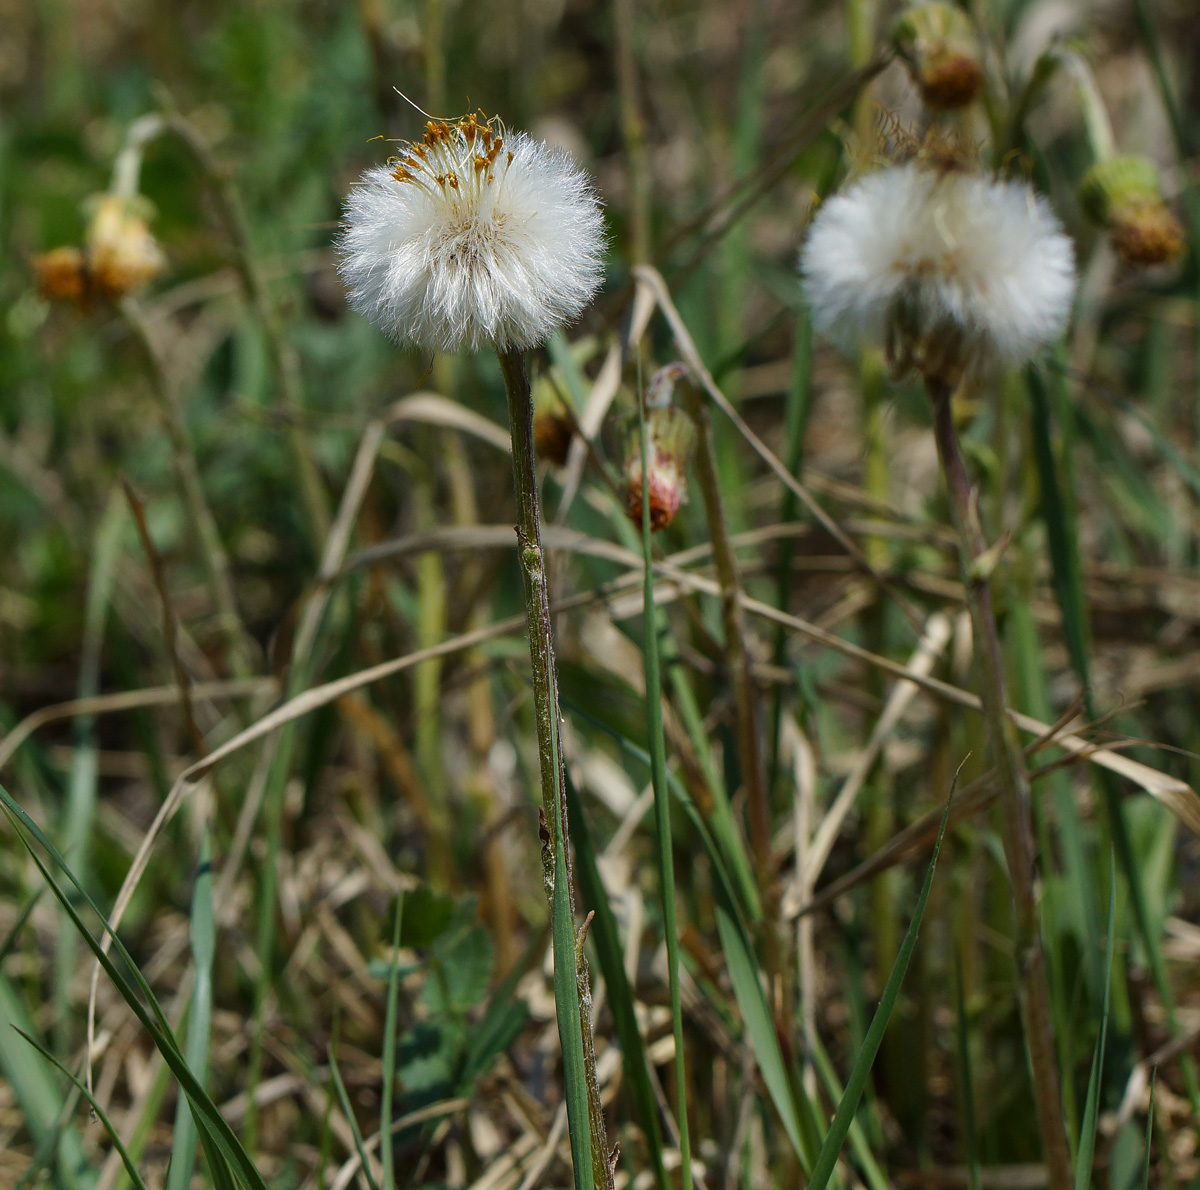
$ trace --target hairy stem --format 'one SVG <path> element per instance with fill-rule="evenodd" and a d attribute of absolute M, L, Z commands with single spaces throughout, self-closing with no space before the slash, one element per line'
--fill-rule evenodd
<path fill-rule="evenodd" d="M 566 904 L 574 920 L 573 876 L 569 845 L 566 794 L 559 725 L 560 715 L 548 588 L 540 528 L 540 511 L 533 437 L 533 402 L 522 352 L 498 350 L 508 401 L 518 519 L 516 529 L 525 596 L 540 767 L 542 804 L 546 833 L 543 837 L 543 868 L 548 894 L 553 893 L 557 870 L 567 887 Z M 597 1079 L 590 1018 L 591 997 L 588 970 L 580 943 L 574 947 L 579 994 L 594 1185 L 611 1190 L 613 1179 Z M 572 956 L 556 952 L 556 962 L 566 962 Z M 561 847 L 561 856 L 554 856 L 555 847 Z"/>
<path fill-rule="evenodd" d="M 1035 880 L 1035 852 L 1030 816 L 1030 787 L 1024 757 L 1009 715 L 1001 651 L 986 567 L 987 546 L 953 420 L 950 386 L 928 379 L 927 385 L 932 402 L 935 438 L 946 485 L 954 527 L 958 533 L 961 568 L 972 625 L 985 721 L 999 788 L 1003 822 L 1003 840 L 1015 910 L 1015 960 L 1021 1009 L 1032 1071 L 1035 1098 L 1051 1190 L 1070 1190 L 1074 1180 L 1064 1123 L 1061 1090 L 1044 953 L 1040 941 Z"/>

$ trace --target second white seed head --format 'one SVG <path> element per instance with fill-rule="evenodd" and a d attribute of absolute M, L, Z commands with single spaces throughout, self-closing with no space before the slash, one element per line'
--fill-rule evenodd
<path fill-rule="evenodd" d="M 351 305 L 402 344 L 448 352 L 493 346 L 501 350 L 526 350 L 543 344 L 558 327 L 577 318 L 593 297 L 603 278 L 604 229 L 599 204 L 588 178 L 565 153 L 472 115 L 453 122 L 430 121 L 422 140 L 406 146 L 389 165 L 369 169 L 347 198 L 343 230 L 338 242 L 341 275 L 347 286 Z"/>
<path fill-rule="evenodd" d="M 1025 184 L 997 180 L 956 169 L 942 171 L 914 161 L 865 176 L 819 208 L 801 254 L 800 269 L 815 328 L 844 347 L 871 341 L 884 346 L 896 371 L 943 369 L 956 382 L 963 372 L 980 370 L 993 363 L 1018 365 L 1061 334 L 1068 320 L 1075 286 L 1074 249 L 1048 205 Z"/>

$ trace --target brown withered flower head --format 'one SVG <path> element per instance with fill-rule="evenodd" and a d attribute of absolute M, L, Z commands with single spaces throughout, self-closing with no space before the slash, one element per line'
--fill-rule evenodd
<path fill-rule="evenodd" d="M 534 407 L 533 422 L 534 449 L 539 458 L 555 466 L 562 466 L 566 463 L 571 442 L 574 435 L 574 425 L 557 386 L 549 376 L 541 376 L 534 382 L 532 395 Z"/>
<path fill-rule="evenodd" d="M 960 9 L 950 3 L 927 3 L 912 6 L 900 15 L 893 29 L 892 43 L 900 57 L 906 62 L 927 106 L 937 112 L 964 108 L 973 102 L 981 89 L 984 77 L 981 48 L 970 18 Z"/>
<path fill-rule="evenodd" d="M 90 217 L 84 247 L 62 246 L 34 257 L 32 263 L 39 291 L 47 298 L 86 306 L 97 300 L 116 301 L 137 291 L 162 272 L 166 265 L 165 256 L 149 229 L 149 205 L 144 199 L 109 192 L 95 197 L 88 204 Z"/>
<path fill-rule="evenodd" d="M 1121 260 L 1135 267 L 1149 267 L 1173 262 L 1181 256 L 1185 247 L 1185 238 L 1182 226 L 1163 200 L 1158 172 L 1153 163 L 1144 157 L 1128 155 L 1108 158 L 1095 164 L 1081 183 L 1080 197 L 1085 210 L 1100 225 L 1108 230 L 1113 249 Z"/>

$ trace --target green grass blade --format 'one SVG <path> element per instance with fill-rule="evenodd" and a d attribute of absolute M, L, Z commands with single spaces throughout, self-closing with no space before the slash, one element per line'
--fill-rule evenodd
<path fill-rule="evenodd" d="M 796 314 L 791 372 L 785 408 L 785 446 L 782 460 L 789 473 L 799 476 L 803 461 L 805 440 L 812 403 L 812 384 L 813 331 L 809 310 L 803 303 Z M 787 609 L 791 586 L 794 542 L 789 538 L 779 542 L 776 572 L 776 606 Z M 773 697 L 772 716 L 771 788 L 778 779 L 781 724 L 785 700 L 783 690 L 777 690 Z M 798 515 L 798 501 L 794 491 L 785 487 L 781 500 L 779 515 L 781 524 L 791 523 Z M 784 666 L 787 660 L 787 633 L 783 625 L 778 625 L 775 632 L 773 651 L 775 665 Z"/>
<path fill-rule="evenodd" d="M 1110 853 L 1110 891 L 1105 964 L 1106 981 L 1099 1035 L 1092 1062 L 1077 1154 L 1075 1186 L 1077 1190 L 1087 1190 L 1091 1180 L 1096 1130 L 1098 1121 L 1100 1088 L 1102 1077 L 1109 1016 L 1115 930 L 1116 886 L 1115 854 Z"/>
<path fill-rule="evenodd" d="M 634 1108 L 646 1139 L 651 1166 L 661 1190 L 668 1190 L 670 1183 L 663 1161 L 663 1143 L 657 1102 L 649 1074 L 645 1049 L 636 1016 L 633 992 L 626 975 L 617 925 L 596 861 L 596 853 L 578 793 L 568 774 L 567 783 L 568 810 L 576 864 L 575 869 L 584 905 L 594 913 L 588 936 L 593 944 L 608 991 L 608 1000 L 622 1054 L 624 1077 L 628 1082 Z"/>
<path fill-rule="evenodd" d="M 792 1086 L 760 981 L 758 967 L 726 865 L 686 787 L 670 769 L 666 775 L 669 788 L 683 808 L 702 843 L 713 872 L 718 928 L 736 999 L 769 1094 L 803 1168 L 809 1170 L 817 1148 L 816 1114 L 802 1090 Z M 649 769 L 651 762 L 649 754 L 626 737 L 565 701 L 575 716 L 587 720 L 611 734 L 622 749 Z"/>
<path fill-rule="evenodd" d="M 81 1080 L 38 1040 L 18 1027 L 16 1032 L 54 1066 L 68 1078 L 82 1095 L 86 1098 L 108 1134 L 121 1159 L 126 1171 L 136 1190 L 148 1190 L 146 1185 L 115 1129 L 100 1104 Z"/>
<path fill-rule="evenodd" d="M 297 745 L 297 726 L 294 722 L 286 725 L 280 732 L 268 774 L 261 811 L 266 848 L 258 891 L 255 951 L 258 961 L 258 971 L 255 984 L 254 1008 L 247 1068 L 246 1092 L 248 1096 L 248 1106 L 243 1129 L 246 1145 L 251 1151 L 256 1147 L 258 1119 L 256 1089 L 261 1079 L 267 1003 L 274 986 L 275 913 L 277 896 L 277 873 L 285 795 Z M 288 694 L 301 687 L 302 678 L 293 671 Z"/>
<path fill-rule="evenodd" d="M 116 933 L 108 927 L 105 917 L 41 830 L 1 785 L 0 801 L 17 826 L 17 833 L 50 889 L 71 918 L 73 924 L 153 1041 L 192 1106 L 197 1124 L 236 1170 L 242 1183 L 253 1190 L 267 1190 L 266 1185 L 249 1156 L 214 1103 L 195 1078 L 151 988 Z M 133 982 L 103 949 L 81 918 L 70 896 L 59 884 L 29 841 L 28 835 L 32 835 L 69 879 L 83 899 L 102 921 L 105 932 L 113 939 L 113 947 L 132 976 Z M 138 990 L 147 1000 L 144 1004 Z"/>
<path fill-rule="evenodd" d="M 395 1071 L 398 991 L 399 983 L 399 953 L 403 904 L 403 889 L 396 896 L 392 946 L 392 960 L 389 971 L 386 1003 L 382 1061 L 382 1082 L 380 1118 L 381 1155 L 383 1166 L 384 1190 L 394 1190 L 395 1180 L 393 1147 L 391 1129 Z"/>
<path fill-rule="evenodd" d="M 1157 1069 L 1155 1067 L 1151 1073 L 1151 1079 L 1145 1138 L 1141 1190 L 1148 1190 L 1149 1184 L 1152 1147 L 1155 1093 Z"/>
<path fill-rule="evenodd" d="M 6 936 L 0 943 L 0 965 L 2 965 L 14 947 L 17 939 L 45 890 L 44 886 L 35 892 L 29 899 Z"/>
<path fill-rule="evenodd" d="M 80 883 L 61 855 L 41 829 L 4 787 L 0 785 L 0 801 L 18 827 L 17 833 L 52 892 L 67 911 L 76 929 L 97 955 L 105 969 L 115 980 L 140 1019 L 144 1018 L 168 1039 L 176 1053 L 183 1057 L 168 1022 L 149 985 L 117 935 L 108 925 L 106 916 Z M 102 949 L 80 916 L 71 897 L 57 882 L 48 868 L 29 843 L 27 834 L 32 836 L 46 851 L 78 892 L 82 901 L 87 904 L 101 921 L 104 931 L 112 938 L 113 948 L 126 965 L 147 1001 L 149 1008 L 140 999 L 126 977 Z"/>
<path fill-rule="evenodd" d="M 716 914 L 719 934 L 734 993 L 748 1037 L 765 1084 L 790 1142 L 806 1173 L 813 1168 L 816 1146 L 812 1126 L 804 1129 L 766 998 L 761 985 L 758 967 L 749 941 L 728 897 L 728 889 L 718 884 Z"/>
<path fill-rule="evenodd" d="M 980 1190 L 980 1180 L 977 1131 L 973 1081 L 970 1057 L 968 1028 L 964 989 L 961 955 L 956 950 L 955 957 L 956 1035 L 962 1092 L 963 1125 L 965 1141 L 965 1156 L 968 1174 L 968 1190 Z"/>
<path fill-rule="evenodd" d="M 1063 635 L 1074 668 L 1085 688 L 1090 685 L 1088 656 L 1090 634 L 1083 593 L 1082 572 L 1076 536 L 1071 530 L 1074 520 L 1068 499 L 1059 483 L 1058 470 L 1052 439 L 1050 404 L 1042 372 L 1031 364 L 1026 373 L 1031 402 L 1033 451 L 1040 485 L 1041 513 L 1046 532 L 1051 564 L 1051 583 L 1063 617 Z"/>
<path fill-rule="evenodd" d="M 852 1153 L 870 1190 L 891 1190 L 887 1178 L 871 1151 L 865 1131 L 857 1117 L 852 1121 L 848 1134 L 848 1139 Z M 831 1060 L 819 1037 L 814 1034 L 814 1050 L 812 1055 L 814 1063 L 828 1094 L 835 1100 L 840 1100 L 844 1090 Z M 970 1190 L 979 1190 L 976 1186 Z"/>
<path fill-rule="evenodd" d="M 127 516 L 125 501 L 119 488 L 114 489 L 96 531 L 89 570 L 81 660 L 77 686 L 78 699 L 94 697 L 99 691 L 100 666 L 106 624 Z M 97 799 L 99 757 L 95 734 L 95 722 L 92 716 L 80 716 L 73 724 L 74 749 L 70 768 L 61 849 L 85 882 L 88 878 L 88 856 Z M 78 940 L 62 915 L 55 943 L 54 1036 L 59 1053 L 69 1053 L 71 1043 L 68 1022 L 70 1007 L 68 993 L 77 963 Z"/>
<path fill-rule="evenodd" d="M 215 953 L 215 929 L 213 903 L 213 879 L 209 833 L 207 827 L 202 837 L 197 875 L 194 886 L 191 919 L 191 943 L 195 972 L 185 1044 L 185 1054 L 189 1066 L 202 1086 L 206 1080 L 212 1011 L 212 970 Z M 192 1112 L 185 1100 L 177 1105 L 170 1172 L 166 1190 L 189 1190 L 194 1169 L 198 1136 Z"/>
<path fill-rule="evenodd" d="M 663 632 L 658 639 L 660 670 L 665 670 L 670 681 L 674 708 L 687 733 L 712 798 L 712 807 L 706 818 L 706 827 L 722 856 L 722 863 L 738 898 L 739 912 L 746 920 L 757 921 L 762 913 L 760 900 L 746 846 L 729 801 L 722 776 L 718 770 L 709 735 L 685 666 L 678 654 L 673 637 Z M 622 543 L 634 553 L 642 550 L 641 532 L 635 532 L 623 508 L 614 501 L 611 507 L 611 524 Z"/>
<path fill-rule="evenodd" d="M 665 638 L 660 643 L 660 660 L 666 662 L 673 695 L 673 704 L 688 735 L 707 783 L 712 802 L 708 825 L 714 843 L 720 850 L 734 891 L 738 897 L 739 911 L 748 921 L 757 921 L 762 915 L 761 903 L 746 845 L 729 801 L 723 781 L 718 771 L 709 736 L 685 667 L 675 652 L 673 639 Z"/>
<path fill-rule="evenodd" d="M 853 1067 L 843 1095 L 816 1160 L 808 1185 L 808 1190 L 823 1190 L 828 1183 L 853 1118 L 889 1020 L 898 1000 L 902 983 L 914 950 L 919 929 L 926 907 L 954 793 L 955 781 L 952 785 L 941 820 L 937 837 L 914 912 L 882 996 Z"/>
<path fill-rule="evenodd" d="M 66 1190 L 81 1190 L 94 1180 L 88 1175 L 89 1163 L 78 1132 L 67 1123 L 74 1104 L 65 1102 L 43 1065 L 29 1060 L 28 1050 L 17 1034 L 33 1034 L 34 1026 L 15 990 L 7 978 L 0 974 L 0 1071 L 11 1088 L 36 1148 L 32 1162 L 21 1179 L 22 1184 L 32 1184 L 44 1169 L 55 1163 L 59 1181 Z"/>
<path fill-rule="evenodd" d="M 1135 851 L 1119 789 L 1111 774 L 1101 768 L 1095 775 L 1103 797 L 1117 861 L 1128 888 L 1135 925 L 1146 952 L 1154 984 L 1163 1003 L 1172 1037 L 1179 1035 L 1175 1001 L 1159 939 L 1146 900 L 1142 874 Z M 1074 618 L 1086 617 L 1086 602 L 1079 562 L 1071 565 L 1068 553 L 1051 551 L 1052 583 L 1066 625 Z M 1059 504 L 1068 511 L 1075 505 L 1071 481 L 1070 450 L 1064 450 L 1062 468 L 1039 466 L 1044 513 L 1051 496 L 1048 485 L 1058 488 L 1056 473 L 1061 471 L 1067 486 Z M 1200 1083 L 1192 1056 L 1185 1051 L 1179 1059 L 1192 1112 L 1200 1114 Z M 1073 422 L 1073 408 L 1066 395 L 1061 367 L 1055 371 L 1054 406 L 1062 421 L 1064 436 Z M 1037 421 L 1049 416 L 1040 374 L 1031 368 L 1028 372 L 1031 396 L 1035 403 L 1042 399 L 1042 412 L 1035 411 L 1035 449 L 1037 436 L 1049 436 L 1049 426 L 1039 431 Z M 1072 662 L 1083 688 L 1084 710 L 1089 719 L 1098 718 L 1089 682 L 1086 653 L 1080 666 L 1071 650 Z"/>
<path fill-rule="evenodd" d="M 646 694 L 645 698 L 658 845 L 658 863 L 674 1042 L 674 1064 L 678 1095 L 677 1119 L 681 1156 L 682 1190 L 692 1190 L 691 1152 L 688 1119 L 687 1088 L 679 968 L 678 936 L 669 794 L 667 786 L 665 748 L 662 712 L 662 693 L 658 649 L 658 620 L 655 605 L 648 469 L 649 442 L 643 403 L 638 400 L 642 479 L 642 539 L 644 566 L 644 635 L 643 654 Z"/>
<path fill-rule="evenodd" d="M 360 1168 L 365 1176 L 371 1190 L 380 1190 L 373 1174 L 363 1138 L 336 1061 L 335 1051 L 331 1046 L 328 1052 L 329 1070 L 343 1112 L 351 1129 L 355 1145 L 360 1161 Z"/>

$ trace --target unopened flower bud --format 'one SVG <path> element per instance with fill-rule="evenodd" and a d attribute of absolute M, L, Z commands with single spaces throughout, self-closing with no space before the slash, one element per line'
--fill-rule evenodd
<path fill-rule="evenodd" d="M 86 259 L 81 249 L 73 246 L 62 246 L 33 257 L 32 262 L 38 289 L 42 296 L 50 300 L 82 303 L 85 299 L 88 283 Z"/>
<path fill-rule="evenodd" d="M 647 448 L 646 461 L 646 491 L 648 495 L 651 529 L 656 530 L 669 526 L 687 497 L 686 469 L 694 441 L 694 427 L 689 417 L 680 409 L 670 403 L 674 384 L 688 375 L 683 365 L 673 364 L 659 370 L 648 384 L 645 402 Z M 629 438 L 623 475 L 627 514 L 637 526 L 642 524 L 643 475 L 640 429 L 635 427 Z"/>
<path fill-rule="evenodd" d="M 555 466 L 561 466 L 566 463 L 571 442 L 574 435 L 574 427 L 558 388 L 549 377 L 541 377 L 533 384 L 533 402 L 534 406 L 533 427 L 534 446 L 537 456 Z"/>
<path fill-rule="evenodd" d="M 90 283 L 97 295 L 115 301 L 139 289 L 163 271 L 167 261 L 148 227 L 148 205 L 145 200 L 109 193 L 94 199 L 86 241 Z"/>
<path fill-rule="evenodd" d="M 959 109 L 967 106 L 976 98 L 983 81 L 982 53 L 976 33 L 968 16 L 952 4 L 936 2 L 912 6 L 899 17 L 893 29 L 892 42 L 897 52 L 906 62 L 927 106 L 938 111 Z"/>
<path fill-rule="evenodd" d="M 1140 156 L 1131 155 L 1109 158 L 1094 165 L 1081 183 L 1080 196 L 1084 208 L 1095 221 L 1108 229 L 1114 250 L 1123 261 L 1134 266 L 1145 267 L 1173 262 L 1183 253 L 1185 245 L 1184 232 L 1179 222 L 1164 202 L 1157 169 L 1151 161 Z"/>

